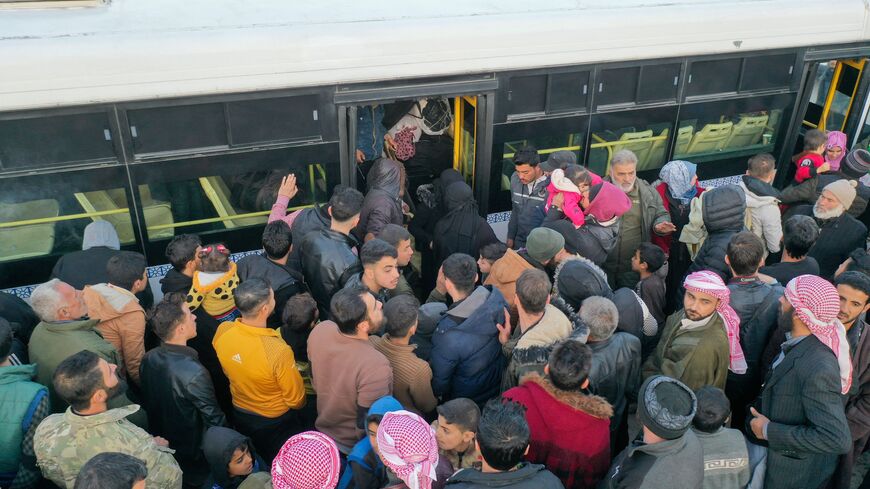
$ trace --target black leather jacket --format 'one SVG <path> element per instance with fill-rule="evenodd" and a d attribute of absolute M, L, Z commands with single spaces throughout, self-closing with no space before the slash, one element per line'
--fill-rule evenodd
<path fill-rule="evenodd" d="M 747 374 L 760 381 L 762 355 L 777 327 L 779 310 L 779 299 L 783 293 L 783 288 L 780 284 L 769 285 L 752 276 L 752 278 L 732 278 L 728 285 L 730 292 L 730 304 L 740 318 L 740 341 L 748 366 Z"/>
<path fill-rule="evenodd" d="M 617 429 L 624 413 L 630 401 L 636 400 L 640 384 L 641 346 L 640 340 L 632 334 L 623 332 L 615 332 L 611 337 L 604 341 L 587 343 L 593 352 L 592 363 L 589 373 L 590 391 L 597 395 L 604 397 L 613 407 L 613 415 L 611 425 L 611 430 Z"/>
<path fill-rule="evenodd" d="M 189 347 L 165 344 L 146 353 L 140 367 L 140 373 L 142 388 L 142 400 L 148 415 L 149 431 L 168 440 L 170 448 L 175 449 L 178 456 L 194 459 L 201 457 L 201 443 L 204 430 L 211 426 L 226 426 L 226 419 L 217 402 L 211 379 L 207 371 L 198 361 L 196 351 Z"/>
<path fill-rule="evenodd" d="M 303 274 L 306 282 L 310 287 L 312 295 L 317 302 L 321 320 L 328 319 L 330 301 L 334 293 L 340 290 L 353 275 L 361 272 L 362 268 L 358 257 L 353 253 L 353 249 L 358 243 L 355 238 L 330 229 L 324 229 L 307 234 L 303 241 L 300 250 Z"/>

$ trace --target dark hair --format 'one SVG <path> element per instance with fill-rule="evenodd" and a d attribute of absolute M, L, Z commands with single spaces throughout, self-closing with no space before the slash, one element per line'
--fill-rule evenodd
<path fill-rule="evenodd" d="M 505 255 L 507 251 L 507 247 L 504 243 L 500 242 L 488 244 L 480 248 L 480 257 L 481 257 L 491 262 L 494 262 L 501 258 Z"/>
<path fill-rule="evenodd" d="M 722 389 L 709 385 L 701 387 L 696 393 L 697 403 L 697 411 L 692 421 L 693 426 L 698 430 L 707 433 L 713 433 L 723 427 L 731 412 L 731 407 L 730 402 Z"/>
<path fill-rule="evenodd" d="M 147 478 L 148 472 L 146 464 L 141 460 L 127 454 L 116 452 L 102 452 L 93 457 L 81 467 L 75 481 L 74 489 L 131 489 L 134 484 Z"/>
<path fill-rule="evenodd" d="M 174 292 L 164 296 L 161 302 L 155 305 L 148 314 L 147 320 L 152 330 L 161 340 L 166 341 L 172 337 L 176 329 L 181 323 L 185 316 L 184 312 L 182 308 L 186 308 L 185 297 L 182 293 Z"/>
<path fill-rule="evenodd" d="M 147 264 L 145 257 L 140 253 L 129 251 L 121 251 L 110 258 L 106 266 L 106 271 L 109 283 L 116 286 L 130 291 L 136 281 L 142 280 Z"/>
<path fill-rule="evenodd" d="M 846 285 L 863 293 L 869 297 L 865 303 L 870 303 L 870 277 L 862 272 L 854 271 L 846 271 L 835 278 L 834 283 L 835 286 Z"/>
<path fill-rule="evenodd" d="M 377 237 L 394 247 L 398 248 L 400 243 L 411 239 L 411 235 L 407 229 L 402 226 L 390 223 L 384 226 L 384 228 L 378 233 Z"/>
<path fill-rule="evenodd" d="M 515 467 L 522 459 L 529 444 L 530 430 L 525 417 L 525 410 L 523 406 L 513 401 L 498 399 L 493 399 L 486 403 L 480 418 L 477 437 L 481 455 L 488 465 L 499 471 L 506 471 Z"/>
<path fill-rule="evenodd" d="M 271 290 L 270 285 L 266 280 L 259 278 L 249 278 L 237 286 L 233 291 L 233 296 L 236 307 L 243 315 L 252 315 L 265 303 L 269 300 Z"/>
<path fill-rule="evenodd" d="M 174 237 L 169 243 L 165 251 L 165 256 L 176 270 L 181 270 L 192 260 L 196 259 L 196 250 L 202 244 L 199 236 L 192 234 L 183 234 Z"/>
<path fill-rule="evenodd" d="M 468 255 L 461 253 L 453 253 L 445 259 L 441 266 L 444 277 L 452 282 L 459 292 L 465 293 L 469 293 L 474 290 L 477 273 L 477 265 L 475 259 Z"/>
<path fill-rule="evenodd" d="M 330 304 L 330 317 L 337 325 L 340 332 L 350 335 L 356 334 L 357 329 L 359 324 L 366 320 L 368 311 L 367 306 L 362 296 L 370 292 L 360 287 L 351 287 L 339 291 L 333 295 Z"/>
<path fill-rule="evenodd" d="M 292 331 L 305 331 L 309 329 L 312 323 L 318 319 L 319 313 L 316 302 L 309 292 L 304 292 L 293 296 L 288 299 L 284 307 L 282 314 L 282 325 Z"/>
<path fill-rule="evenodd" d="M 581 185 L 592 185 L 592 177 L 588 169 L 580 165 L 574 164 L 566 165 L 564 172 L 565 177 L 579 187 Z"/>
<path fill-rule="evenodd" d="M 13 331 L 10 323 L 4 318 L 0 317 L 0 363 L 4 362 L 11 354 L 13 342 Z"/>
<path fill-rule="evenodd" d="M 71 406 L 73 410 L 81 411 L 89 408 L 91 398 L 98 389 L 105 388 L 102 371 L 98 368 L 100 357 L 95 353 L 87 350 L 83 350 L 62 361 L 55 370 L 52 381 L 54 389 L 58 396 Z"/>
<path fill-rule="evenodd" d="M 377 264 L 382 259 L 386 257 L 395 258 L 399 256 L 396 248 L 385 241 L 377 238 L 374 238 L 364 243 L 360 249 L 359 256 L 363 267 Z"/>
<path fill-rule="evenodd" d="M 567 391 L 579 390 L 583 384 L 587 380 L 592 360 L 592 352 L 589 346 L 576 340 L 567 339 L 560 342 L 555 346 L 550 354 L 548 362 L 549 379 L 556 388 Z"/>
<path fill-rule="evenodd" d="M 783 241 L 784 249 L 794 258 L 801 258 L 805 256 L 816 241 L 819 235 L 819 229 L 818 225 L 812 217 L 804 215 L 794 215 L 783 222 Z"/>
<path fill-rule="evenodd" d="M 199 255 L 201 261 L 200 266 L 201 271 L 209 273 L 218 273 L 230 271 L 230 250 L 222 243 L 213 243 L 205 246 L 200 250 Z"/>
<path fill-rule="evenodd" d="M 544 312 L 551 291 L 552 285 L 547 275 L 544 271 L 536 269 L 528 269 L 523 271 L 516 281 L 516 295 L 517 299 L 527 313 L 536 314 Z"/>
<path fill-rule="evenodd" d="M 289 253 L 292 243 L 292 235 L 290 226 L 284 221 L 279 219 L 271 222 L 266 225 L 262 236 L 262 244 L 267 257 L 273 260 L 282 259 Z"/>
<path fill-rule="evenodd" d="M 650 273 L 654 273 L 660 269 L 664 264 L 667 258 L 663 250 L 658 246 L 649 242 L 642 242 L 637 249 L 639 252 L 639 262 L 647 264 L 647 269 Z"/>
<path fill-rule="evenodd" d="M 364 199 L 363 194 L 355 189 L 340 185 L 335 188 L 329 203 L 332 218 L 339 222 L 344 222 L 348 221 L 360 213 Z"/>
<path fill-rule="evenodd" d="M 536 168 L 540 164 L 540 156 L 536 148 L 530 145 L 525 145 L 515 152 L 513 159 L 514 166 L 526 164 Z"/>
<path fill-rule="evenodd" d="M 812 129 L 807 131 L 804 137 L 804 151 L 811 151 L 816 150 L 820 146 L 827 143 L 827 138 L 826 133 L 822 131 L 817 129 Z"/>
<path fill-rule="evenodd" d="M 383 313 L 386 320 L 385 332 L 394 338 L 402 338 L 406 336 L 412 327 L 418 320 L 418 311 L 420 304 L 418 300 L 413 296 L 404 294 L 393 298 L 386 302 L 383 307 Z"/>
<path fill-rule="evenodd" d="M 366 416 L 365 421 L 365 427 L 367 432 L 368 425 L 372 423 L 374 423 L 380 425 L 381 422 L 384 416 L 383 414 L 379 414 L 375 413 L 376 414 L 371 414 Z"/>
<path fill-rule="evenodd" d="M 747 167 L 749 175 L 754 177 L 761 178 L 769 176 L 775 170 L 775 159 L 770 153 L 761 153 L 751 157 L 748 161 Z"/>
<path fill-rule="evenodd" d="M 760 266 L 764 258 L 765 246 L 759 237 L 749 231 L 743 231 L 733 235 L 727 246 L 726 253 L 731 267 L 736 275 L 745 276 L 755 274 Z"/>
<path fill-rule="evenodd" d="M 857 248 L 850 253 L 849 257 L 852 261 L 846 267 L 845 271 L 852 271 L 864 273 L 866 275 L 870 276 L 870 254 L 865 250 L 861 248 Z"/>
<path fill-rule="evenodd" d="M 436 409 L 438 415 L 443 417 L 447 423 L 458 426 L 461 430 L 466 431 L 477 432 L 478 430 L 481 413 L 479 406 L 473 401 L 467 398 L 456 398 L 439 405 Z"/>

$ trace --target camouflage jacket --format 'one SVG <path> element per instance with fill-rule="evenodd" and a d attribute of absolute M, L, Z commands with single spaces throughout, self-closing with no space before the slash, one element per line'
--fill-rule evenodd
<path fill-rule="evenodd" d="M 81 467 L 96 454 L 107 452 L 121 452 L 137 458 L 145 462 L 148 472 L 146 484 L 149 489 L 180 489 L 182 484 L 182 472 L 172 455 L 173 450 L 156 445 L 151 435 L 124 419 L 139 410 L 139 405 L 131 405 L 88 416 L 75 415 L 70 408 L 65 413 L 51 415 L 43 420 L 36 430 L 34 445 L 37 463 L 45 477 L 61 487 L 73 489 L 76 477 Z"/>

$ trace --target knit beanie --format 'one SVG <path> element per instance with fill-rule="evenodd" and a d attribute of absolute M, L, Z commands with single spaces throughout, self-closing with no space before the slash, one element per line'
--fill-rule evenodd
<path fill-rule="evenodd" d="M 833 182 L 824 187 L 824 190 L 831 192 L 839 201 L 848 212 L 856 196 L 856 192 L 857 182 L 853 180 L 848 180 L 842 179 Z"/>
<path fill-rule="evenodd" d="M 585 299 L 592 296 L 599 296 L 611 299 L 614 295 L 608 284 L 605 272 L 592 262 L 582 257 L 573 257 L 562 262 L 557 269 L 554 280 L 554 291 L 571 307 L 576 311 L 579 310 L 580 306 Z"/>
<path fill-rule="evenodd" d="M 546 228 L 535 228 L 529 233 L 526 243 L 526 249 L 529 256 L 540 263 L 544 263 L 554 258 L 558 252 L 564 248 L 565 244 L 565 240 L 563 236 L 554 230 Z"/>
<path fill-rule="evenodd" d="M 867 175 L 870 170 L 870 153 L 865 149 L 856 149 L 849 152 L 843 159 L 840 166 L 840 172 L 851 178 L 857 179 Z"/>
<path fill-rule="evenodd" d="M 691 425 L 694 416 L 697 410 L 697 400 L 692 390 L 680 381 L 663 375 L 657 375 L 647 379 L 641 387 L 637 412 L 642 425 L 648 428 L 656 435 L 667 440 L 676 439 L 683 435 Z"/>

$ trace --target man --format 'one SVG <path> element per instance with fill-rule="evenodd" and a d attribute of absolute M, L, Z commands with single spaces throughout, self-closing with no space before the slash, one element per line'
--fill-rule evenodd
<path fill-rule="evenodd" d="M 591 367 L 589 371 L 590 391 L 605 398 L 613 408 L 613 414 L 610 420 L 610 454 L 617 454 L 628 444 L 628 405 L 636 399 L 640 381 L 640 370 L 642 346 L 639 338 L 627 332 L 616 332 L 621 314 L 614 303 L 608 298 L 593 296 L 584 301 L 579 312 L 581 320 L 589 327 L 589 335 L 587 341 L 592 353 Z"/>
<path fill-rule="evenodd" d="M 549 179 L 543 174 L 543 170 L 540 166 L 540 157 L 536 149 L 531 146 L 524 146 L 515 153 L 513 159 L 515 170 L 510 179 L 510 186 L 512 206 L 508 227 L 507 242 L 507 247 L 517 250 L 525 247 L 528 234 L 543 218 L 537 219 L 534 213 L 542 212 L 542 208 L 546 201 Z"/>
<path fill-rule="evenodd" d="M 36 428 L 43 419 L 50 414 L 49 398 L 46 387 L 32 381 L 36 373 L 36 365 L 13 365 L 10 359 L 13 342 L 12 328 L 7 321 L 0 321 L 0 419 L 4 420 L 0 429 L 0 446 L 4 447 L 0 453 L 0 487 L 11 487 L 25 489 L 34 489 L 42 477 L 37 466 L 33 447 L 33 439 Z"/>
<path fill-rule="evenodd" d="M 454 301 L 448 309 L 444 304 L 443 314 L 437 324 L 435 333 L 432 339 L 431 364 L 433 372 L 433 392 L 443 401 L 466 396 L 481 405 L 498 394 L 504 366 L 504 360 L 499 341 L 499 326 L 505 322 L 507 304 L 499 291 L 491 286 L 475 286 L 477 279 L 477 267 L 475 259 L 467 255 L 457 253 L 449 256 L 441 266 L 436 288 Z"/>
<path fill-rule="evenodd" d="M 819 267 L 818 262 L 807 254 L 815 243 L 819 235 L 819 227 L 811 217 L 802 215 L 796 215 L 785 220 L 783 224 L 783 232 L 782 257 L 780 262 L 772 265 L 763 266 L 758 272 L 776 279 L 781 284 L 786 284 L 795 277 L 806 274 L 819 275 Z"/>
<path fill-rule="evenodd" d="M 144 290 L 148 282 L 145 257 L 139 253 L 123 251 L 109 259 L 107 266 L 108 282 L 86 287 L 83 294 L 89 316 L 99 320 L 97 328 L 104 339 L 113 345 L 120 355 L 123 365 L 122 369 L 135 384 L 139 385 L 139 366 L 145 351 L 144 339 L 145 333 L 145 312 L 135 295 Z"/>
<path fill-rule="evenodd" d="M 840 265 L 835 273 L 835 278 L 847 271 L 855 271 L 863 273 L 866 275 L 870 276 L 870 255 L 865 248 L 857 248 L 850 253 L 848 258 L 842 263 Z"/>
<path fill-rule="evenodd" d="M 252 439 L 260 454 L 268 461 L 273 458 L 287 438 L 300 431 L 297 412 L 305 403 L 305 391 L 302 378 L 297 368 L 293 351 L 283 340 L 279 331 L 269 328 L 267 322 L 275 307 L 274 294 L 268 284 L 263 279 L 253 278 L 240 284 L 233 292 L 235 303 L 242 318 L 221 324 L 213 340 L 213 345 L 223 369 L 229 379 L 234 409 L 233 419 L 238 430 Z"/>
<path fill-rule="evenodd" d="M 457 398 L 437 406 L 437 419 L 431 424 L 435 432 L 440 455 L 447 458 L 454 470 L 460 470 L 466 468 L 480 468 L 480 457 L 475 442 L 476 434 L 479 428 L 480 408 L 472 400 L 465 398 Z"/>
<path fill-rule="evenodd" d="M 666 375 L 684 383 L 694 390 L 706 385 L 712 385 L 724 389 L 729 368 L 745 372 L 746 366 L 737 338 L 739 319 L 729 304 L 729 290 L 718 276 L 712 271 L 701 271 L 689 275 L 685 281 L 684 308 L 671 315 L 666 321 L 663 333 L 654 353 L 644 363 L 642 374 L 645 379 L 657 375 Z"/>
<path fill-rule="evenodd" d="M 292 236 L 291 242 L 298 245 L 291 248 L 287 264 L 292 270 L 301 270 L 299 246 L 308 233 L 329 228 L 331 219 L 329 211 L 329 203 L 317 204 L 297 210 L 288 214 L 287 209 L 290 202 L 298 193 L 297 179 L 294 173 L 283 177 L 276 196 L 276 201 L 273 205 L 268 219 L 269 223 L 279 220 L 283 220 L 291 228 Z"/>
<path fill-rule="evenodd" d="M 328 209 L 331 219 L 329 228 L 312 231 L 303 238 L 300 248 L 300 258 L 306 283 L 311 287 L 311 293 L 317 302 L 321 319 L 328 319 L 330 299 L 336 292 L 342 288 L 350 277 L 361 270 L 361 266 L 354 250 L 359 243 L 350 232 L 358 224 L 360 211 L 363 201 L 363 196 L 359 191 L 346 187 L 337 187 L 334 192 Z"/>
<path fill-rule="evenodd" d="M 398 263 L 398 254 L 396 248 L 377 238 L 373 238 L 363 244 L 360 250 L 360 259 L 363 269 L 361 273 L 350 276 L 344 288 L 363 288 L 372 294 L 381 304 L 385 304 L 389 299 L 390 292 L 396 288 L 399 282 L 400 274 Z"/>
<path fill-rule="evenodd" d="M 765 153 L 754 155 L 749 159 L 746 173 L 738 184 L 743 190 L 746 197 L 746 206 L 751 218 L 751 231 L 763 241 L 768 252 L 773 254 L 779 252 L 783 233 L 781 213 L 779 207 L 780 192 L 771 185 L 776 174 L 775 165 L 775 160 L 772 155 Z"/>
<path fill-rule="evenodd" d="M 286 222 L 279 220 L 266 224 L 261 241 L 265 252 L 261 254 L 249 255 L 239 260 L 237 270 L 238 275 L 241 282 L 255 277 L 267 280 L 274 292 L 276 305 L 273 314 L 269 317 L 268 324 L 273 329 L 281 326 L 281 319 L 284 307 L 289 298 L 299 293 L 307 291 L 301 273 L 288 266 L 288 258 L 293 247 L 292 235 L 290 227 Z"/>
<path fill-rule="evenodd" d="M 763 373 L 762 356 L 776 329 L 780 297 L 782 293 L 782 287 L 777 284 L 772 285 L 764 282 L 758 277 L 758 270 L 764 259 L 765 246 L 759 237 L 752 232 L 744 231 L 733 236 L 727 247 L 725 260 L 731 272 L 732 277 L 728 283 L 730 294 L 730 305 L 739 318 L 739 339 L 747 364 L 746 374 L 729 373 L 725 391 L 730 401 L 733 413 L 732 418 L 733 427 L 744 427 L 746 407 L 756 398 L 761 386 Z"/>
<path fill-rule="evenodd" d="M 818 239 L 809 251 L 808 256 L 813 257 L 819 263 L 820 275 L 825 278 L 831 278 L 839 265 L 847 258 L 852 250 L 864 247 L 867 234 L 867 227 L 847 213 L 856 196 L 855 182 L 847 180 L 838 180 L 827 185 L 813 207 L 803 206 L 794 211 L 799 214 L 812 215 L 820 227 L 820 233 Z"/>
<path fill-rule="evenodd" d="M 846 397 L 846 416 L 851 434 L 852 449 L 841 457 L 831 485 L 832 488 L 850 487 L 852 471 L 855 461 L 862 455 L 870 440 L 870 343 L 865 315 L 870 309 L 870 277 L 860 272 L 851 271 L 843 273 L 836 278 L 835 282 L 840 302 L 840 311 L 837 318 L 845 326 L 852 362 L 852 385 Z"/>
<path fill-rule="evenodd" d="M 105 452 L 97 455 L 92 458 L 84 465 L 76 478 L 74 489 L 146 489 L 145 483 L 148 473 L 145 463 L 134 457 L 126 454 L 115 452 Z"/>
<path fill-rule="evenodd" d="M 153 437 L 124 418 L 140 409 L 135 405 L 112 409 L 107 408 L 107 401 L 125 388 L 125 384 L 118 378 L 115 365 L 110 364 L 92 352 L 82 351 L 63 361 L 56 370 L 52 382 L 55 390 L 70 407 L 62 414 L 55 414 L 46 418 L 37 428 L 34 441 L 37 462 L 46 478 L 61 487 L 72 489 L 77 475 L 85 464 L 95 455 L 106 452 L 119 452 L 134 456 L 144 461 L 148 467 L 147 486 L 164 489 L 179 489 L 182 483 L 182 472 L 172 456 L 166 440 L 159 437 Z"/>
<path fill-rule="evenodd" d="M 410 344 L 411 337 L 415 334 L 418 324 L 418 314 L 419 302 L 412 296 L 404 295 L 391 298 L 383 307 L 385 323 L 385 334 L 381 336 L 370 336 L 369 339 L 374 347 L 388 359 L 392 368 L 394 381 L 393 388 L 393 395 L 405 409 L 423 416 L 433 413 L 438 403 L 432 391 L 432 372 L 429 364 L 414 354 L 415 345 Z"/>
<path fill-rule="evenodd" d="M 481 489 L 491 487 L 526 489 L 562 489 L 563 485 L 558 478 L 543 465 L 522 461 L 530 448 L 530 429 L 522 406 L 514 402 L 506 402 L 499 399 L 487 403 L 481 414 L 475 445 L 481 455 L 482 463 L 481 469 L 467 468 L 461 470 L 448 479 L 447 486 L 452 489 Z"/>
<path fill-rule="evenodd" d="M 642 436 L 635 440 L 615 458 L 609 471 L 598 487 L 602 489 L 640 488 L 696 489 L 700 487 L 704 478 L 703 454 L 697 436 L 689 429 L 697 410 L 697 401 L 692 389 L 675 379 L 657 375 L 647 379 L 639 390 L 637 413 L 642 429 Z"/>
<path fill-rule="evenodd" d="M 763 487 L 770 489 L 801 487 L 817 488 L 831 476 L 837 464 L 838 455 L 847 453 L 852 447 L 848 423 L 843 408 L 843 394 L 849 392 L 851 373 L 848 344 L 844 327 L 837 317 L 839 310 L 837 288 L 817 276 L 802 275 L 789 282 L 780 301 L 780 327 L 789 331 L 790 337 L 782 346 L 782 351 L 774 361 L 761 393 L 748 419 L 747 434 L 750 442 L 767 447 L 766 472 Z"/>
<path fill-rule="evenodd" d="M 516 282 L 518 320 L 516 328 L 512 331 L 510 322 L 506 320 L 503 326 L 499 325 L 499 341 L 502 345 L 502 350 L 509 363 L 502 379 L 502 391 L 506 390 L 517 385 L 524 376 L 533 372 L 542 374 L 553 346 L 562 340 L 569 337 L 573 329 L 572 323 L 560 310 L 550 304 L 550 293 L 552 285 L 546 274 L 542 270 L 524 270 Z"/>
<path fill-rule="evenodd" d="M 14 359 L 13 363 L 28 363 L 27 346 L 33 331 L 40 320 L 28 303 L 14 294 L 4 292 L 0 292 L 0 318 L 4 319 L 9 322 L 13 332 L 14 340 L 12 354 Z"/>
<path fill-rule="evenodd" d="M 405 227 L 394 224 L 387 224 L 376 237 L 386 242 L 397 249 L 397 263 L 400 273 L 398 285 L 390 292 L 390 298 L 396 297 L 400 295 L 416 295 L 419 287 L 419 276 L 411 263 L 414 253 L 414 249 L 411 243 L 411 234 Z"/>
<path fill-rule="evenodd" d="M 609 420 L 613 413 L 612 407 L 604 398 L 583 393 L 589 386 L 589 375 L 592 359 L 592 350 L 579 341 L 569 339 L 559 343 L 554 347 L 544 368 L 544 375 L 533 372 L 522 379 L 520 385 L 505 392 L 503 397 L 521 403 L 526 409 L 525 415 L 530 431 L 530 447 L 526 458 L 529 462 L 542 464 L 554 472 L 566 487 L 594 487 L 608 470 L 610 459 L 610 437 Z"/>
<path fill-rule="evenodd" d="M 226 419 L 217 402 L 211 379 L 207 371 L 198 361 L 196 351 L 187 346 L 187 341 L 197 335 L 196 319 L 185 303 L 185 295 L 174 293 L 165 296 L 149 315 L 149 325 L 162 341 L 162 345 L 146 353 L 140 367 L 140 376 L 142 383 L 143 403 L 147 409 L 150 431 L 168 440 L 171 448 L 175 449 L 175 459 L 183 470 L 185 487 L 200 487 L 211 471 L 202 454 L 202 435 L 209 426 L 226 426 Z"/>
<path fill-rule="evenodd" d="M 604 266 L 610 280 L 610 284 L 613 289 L 624 287 L 634 288 L 639 280 L 638 274 L 632 271 L 631 260 L 640 243 L 650 241 L 651 235 L 666 236 L 677 230 L 671 221 L 669 212 L 665 209 L 661 198 L 655 189 L 644 180 L 637 178 L 637 157 L 631 150 L 623 149 L 613 155 L 607 180 L 620 188 L 631 199 L 631 208 L 622 216 L 616 244 L 609 254 Z"/>
<path fill-rule="evenodd" d="M 383 319 L 382 305 L 368 291 L 358 288 L 340 290 L 332 299 L 330 320 L 319 323 L 311 333 L 308 342 L 308 354 L 311 365 L 312 384 L 317 394 L 317 413 L 316 428 L 334 439 L 343 453 L 348 454 L 353 446 L 362 436 L 368 410 L 374 402 L 384 396 L 392 394 L 393 374 L 389 360 L 372 346 L 368 338 L 382 327 Z"/>
<path fill-rule="evenodd" d="M 859 180 L 870 172 L 870 152 L 860 148 L 851 151 L 841 159 L 839 170 L 820 173 L 798 184 L 789 186 L 782 190 L 781 199 L 784 204 L 794 205 L 801 204 L 811 204 L 817 201 L 825 187 L 832 182 L 839 180 L 857 180 L 855 201 L 847 210 L 849 214 L 867 224 L 867 216 L 865 212 L 870 196 L 870 189 Z"/>
<path fill-rule="evenodd" d="M 556 266 L 571 255 L 565 250 L 565 238 L 555 230 L 547 228 L 540 227 L 532 230 L 528 235 L 525 250 L 515 251 L 509 248 L 503 257 L 494 262 L 483 285 L 492 285 L 500 291 L 510 306 L 515 306 L 516 282 L 520 275 L 526 270 L 536 269 L 545 271 L 552 278 Z"/>

